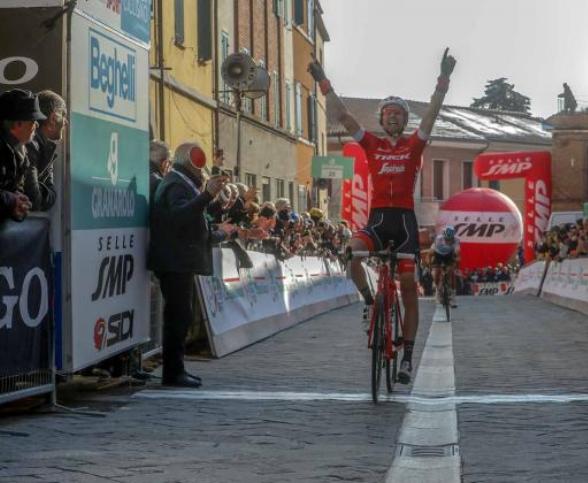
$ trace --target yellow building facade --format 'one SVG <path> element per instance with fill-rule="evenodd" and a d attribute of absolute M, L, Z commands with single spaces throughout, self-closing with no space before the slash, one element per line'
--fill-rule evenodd
<path fill-rule="evenodd" d="M 214 1 L 202 2 L 195 0 L 154 0 L 154 12 L 152 24 L 152 45 L 150 53 L 150 114 L 153 137 L 167 142 L 173 151 L 180 143 L 189 140 L 199 142 L 206 153 L 208 162 L 211 163 L 214 144 L 214 115 L 217 105 L 213 95 L 214 81 L 213 61 L 214 55 L 213 24 L 212 20 Z"/>

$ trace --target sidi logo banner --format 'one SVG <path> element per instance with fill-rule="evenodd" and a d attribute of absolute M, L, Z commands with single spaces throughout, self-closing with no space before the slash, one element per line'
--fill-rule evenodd
<path fill-rule="evenodd" d="M 137 115 L 137 104 L 136 100 L 137 90 L 136 60 L 138 55 L 134 49 L 93 29 L 89 29 L 89 81 L 90 85 L 89 100 L 89 109 L 118 118 L 135 122 Z"/>

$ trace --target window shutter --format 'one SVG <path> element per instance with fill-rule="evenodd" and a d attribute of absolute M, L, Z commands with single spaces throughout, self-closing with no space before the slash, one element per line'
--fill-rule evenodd
<path fill-rule="evenodd" d="M 315 124 L 316 116 L 316 112 L 315 107 L 316 109 L 315 99 L 313 95 L 310 95 L 307 99 L 308 108 L 307 113 L 308 111 L 308 139 L 313 143 L 316 139 L 316 122 Z"/>
<path fill-rule="evenodd" d="M 204 62 L 212 59 L 212 33 L 211 0 L 198 0 L 198 13 L 197 11 L 198 19 L 198 58 L 199 62 Z"/>
<path fill-rule="evenodd" d="M 294 23 L 297 25 L 302 25 L 304 22 L 304 0 L 293 0 L 295 1 L 294 6 Z"/>
<path fill-rule="evenodd" d="M 174 0 L 174 10 L 175 32 L 175 43 L 182 45 L 184 42 L 185 37 L 184 34 L 184 0 Z"/>

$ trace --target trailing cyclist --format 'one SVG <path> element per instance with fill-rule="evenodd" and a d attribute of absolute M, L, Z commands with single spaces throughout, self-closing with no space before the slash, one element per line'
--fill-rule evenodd
<path fill-rule="evenodd" d="M 440 290 L 442 267 L 447 270 L 451 288 L 449 300 L 450 305 L 453 309 L 457 307 L 455 296 L 455 268 L 459 265 L 460 249 L 460 242 L 453 226 L 448 225 L 441 234 L 437 235 L 431 247 L 431 264 L 433 271 L 433 277 L 436 290 L 436 297 L 437 303 L 441 304 L 441 288 Z"/>
<path fill-rule="evenodd" d="M 337 119 L 364 149 L 366 153 L 372 189 L 370 214 L 367 226 L 355 233 L 349 245 L 352 251 L 383 250 L 391 241 L 396 252 L 418 254 L 418 226 L 414 210 L 414 191 L 418 175 L 422 165 L 422 154 L 442 105 L 456 61 L 445 49 L 441 64 L 441 71 L 430 103 L 418 129 L 411 136 L 403 136 L 409 117 L 409 106 L 404 99 L 394 96 L 388 97 L 379 104 L 377 115 L 387 137 L 380 137 L 365 131 L 353 117 L 334 91 L 321 66 L 316 60 L 309 64 L 309 71 L 328 100 L 329 109 L 333 109 Z M 398 264 L 402 298 L 405 311 L 404 352 L 398 375 L 401 384 L 410 382 L 412 370 L 412 354 L 418 326 L 418 303 L 415 261 L 403 260 Z M 364 299 L 366 306 L 372 306 L 374 302 L 360 258 L 354 258 L 350 265 L 351 277 Z"/>

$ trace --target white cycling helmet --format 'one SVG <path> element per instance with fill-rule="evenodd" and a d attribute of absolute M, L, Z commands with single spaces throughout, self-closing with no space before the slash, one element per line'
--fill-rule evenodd
<path fill-rule="evenodd" d="M 378 108 L 378 112 L 377 110 L 378 118 L 381 125 L 382 121 L 382 112 L 384 108 L 394 105 L 398 106 L 406 112 L 405 127 L 407 123 L 410 111 L 409 105 L 405 100 L 400 97 L 396 96 L 390 96 L 379 102 Z"/>

